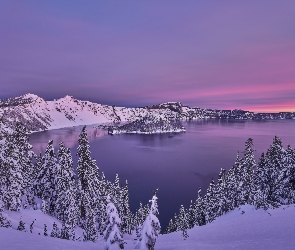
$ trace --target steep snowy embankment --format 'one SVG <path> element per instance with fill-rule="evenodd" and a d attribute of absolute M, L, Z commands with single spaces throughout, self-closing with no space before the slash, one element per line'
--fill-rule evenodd
<path fill-rule="evenodd" d="M 176 249 L 193 250 L 229 250 L 233 249 L 244 250 L 288 250 L 295 249 L 295 239 L 294 235 L 295 229 L 295 225 L 294 221 L 295 215 L 295 205 L 283 206 L 277 209 L 265 211 L 263 210 L 254 210 L 252 206 L 246 205 L 227 214 L 217 219 L 212 223 L 201 227 L 196 227 L 188 231 L 189 237 L 187 240 L 183 240 L 180 232 L 173 233 L 168 235 L 162 235 L 158 238 L 155 249 L 160 250 Z M 0 228 L 0 249 L 11 250 L 21 249 L 24 250 L 62 250 L 87 250 L 104 250 L 104 244 L 101 240 L 95 243 L 89 242 L 77 242 L 52 238 L 29 233 L 20 232 L 13 229 Z M 40 227 L 45 221 L 50 225 L 55 219 L 49 216 L 40 214 L 40 211 L 23 212 L 20 214 L 10 212 L 9 216 L 15 219 L 22 215 L 24 219 L 29 221 L 37 216 Z M 127 243 L 124 249 L 133 249 L 134 246 L 131 235 L 125 238 Z"/>

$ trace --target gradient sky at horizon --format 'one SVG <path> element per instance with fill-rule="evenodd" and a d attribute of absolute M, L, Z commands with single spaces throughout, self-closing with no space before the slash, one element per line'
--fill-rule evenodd
<path fill-rule="evenodd" d="M 33 92 L 48 101 L 68 95 L 81 99 L 117 106 L 143 106 L 170 101 L 179 101 L 186 105 L 207 108 L 232 109 L 238 108 L 253 111 L 295 111 L 295 0 L 269 1 L 212 1 L 208 0 L 164 1 L 96 1 L 56 0 L 48 1 L 28 0 L 24 1 L 2 0 L 0 4 L 0 98 L 11 97 Z"/>

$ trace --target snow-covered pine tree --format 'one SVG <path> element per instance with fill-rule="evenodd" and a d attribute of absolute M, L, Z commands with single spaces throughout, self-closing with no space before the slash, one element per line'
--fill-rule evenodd
<path fill-rule="evenodd" d="M 77 166 L 78 178 L 79 201 L 78 203 L 80 208 L 81 226 L 84 228 L 86 235 L 92 234 L 93 228 L 88 228 L 87 224 L 92 225 L 92 221 L 95 217 L 98 212 L 100 202 L 99 191 L 100 186 L 99 171 L 95 160 L 91 158 L 90 153 L 90 149 L 89 142 L 87 137 L 86 126 L 84 126 L 80 134 L 78 142 L 79 144 L 77 152 L 78 160 Z M 87 218 L 88 215 L 92 218 Z"/>
<path fill-rule="evenodd" d="M 108 196 L 106 201 L 108 202 L 106 209 L 107 219 L 105 222 L 104 227 L 104 231 L 103 236 L 105 243 L 105 248 L 106 250 L 119 249 L 123 249 L 125 243 L 123 239 L 123 236 L 121 232 L 121 220 L 119 217 L 117 210 L 115 206 L 111 201 L 111 199 L 109 195 Z"/>
<path fill-rule="evenodd" d="M 262 209 L 267 210 L 269 207 L 269 205 L 267 201 L 267 197 L 260 189 L 256 189 L 255 194 L 253 198 L 253 202 L 252 203 L 255 208 L 255 209 L 264 208 Z"/>
<path fill-rule="evenodd" d="M 226 176 L 226 182 L 228 187 L 227 200 L 227 206 L 229 210 L 232 210 L 236 208 L 240 205 L 240 192 L 239 188 L 240 178 L 241 160 L 239 156 L 239 152 L 238 151 L 236 160 L 232 168 L 230 169 L 229 170 Z"/>
<path fill-rule="evenodd" d="M 257 165 L 254 155 L 255 150 L 253 148 L 253 139 L 249 138 L 245 143 L 244 157 L 241 159 L 240 184 L 239 183 L 240 191 L 240 203 L 241 205 L 246 204 L 250 204 L 252 201 L 255 190 L 253 190 L 254 188 L 254 183 L 253 179 L 254 171 Z"/>
<path fill-rule="evenodd" d="M 138 249 L 154 250 L 154 248 L 156 241 L 161 229 L 160 223 L 156 215 L 158 214 L 158 209 L 156 191 L 155 191 L 151 201 L 150 199 L 151 205 L 150 212 L 148 216 L 146 218 L 143 224 L 141 232 L 141 237 L 139 238 L 135 248 Z"/>
<path fill-rule="evenodd" d="M 46 236 L 48 236 L 48 231 L 47 226 L 48 225 L 44 224 L 44 231 L 43 235 Z"/>
<path fill-rule="evenodd" d="M 56 156 L 54 152 L 53 142 L 54 141 L 50 140 L 45 151 L 44 155 L 42 159 L 42 168 L 37 178 L 34 183 L 35 195 L 42 199 L 46 207 L 43 207 L 43 212 L 54 215 L 56 198 L 57 200 L 56 193 L 57 185 L 56 178 L 59 167 Z"/>
<path fill-rule="evenodd" d="M 3 136 L 3 140 L 0 144 L 1 160 L 1 186 L 2 198 L 5 206 L 8 210 L 15 211 L 19 211 L 22 205 L 22 197 L 25 192 L 25 183 L 23 170 L 20 159 L 22 158 L 22 154 L 21 149 L 19 146 L 18 137 L 19 132 L 20 124 L 17 124 L 15 130 L 11 133 L 7 133 Z"/>
<path fill-rule="evenodd" d="M 18 225 L 17 230 L 21 231 L 25 231 L 26 229 L 25 228 L 25 224 L 22 220 L 22 219 L 21 217 Z"/>
<path fill-rule="evenodd" d="M 54 238 L 59 238 L 59 230 L 55 221 L 53 224 L 52 230 L 50 236 Z"/>
<path fill-rule="evenodd" d="M 189 237 L 187 233 L 187 230 L 190 228 L 188 215 L 186 210 L 185 212 L 185 210 L 183 205 L 181 205 L 179 212 L 177 223 L 177 231 L 181 231 L 183 236 L 184 240 Z"/>
<path fill-rule="evenodd" d="M 142 204 L 142 202 L 140 202 L 139 208 L 137 210 L 135 214 L 135 227 L 136 235 L 137 239 L 140 238 L 141 234 L 142 226 L 144 222 L 147 215 L 146 213 L 145 215 L 145 211 L 144 208 Z"/>
<path fill-rule="evenodd" d="M 191 200 L 187 213 L 188 220 L 189 226 L 190 229 L 194 227 L 196 225 L 195 216 L 195 205 L 192 200 Z"/>
<path fill-rule="evenodd" d="M 291 204 L 295 202 L 295 155 L 294 151 L 289 144 L 284 152 L 283 150 L 283 156 L 282 163 L 283 165 L 281 173 L 281 178 L 283 178 L 283 187 L 282 194 L 283 204 Z"/>
<path fill-rule="evenodd" d="M 206 224 L 205 211 L 204 200 L 203 202 L 201 187 L 200 187 L 198 191 L 198 197 L 196 201 L 194 206 L 195 212 L 195 217 L 194 222 L 195 220 L 195 225 L 200 226 L 202 226 Z"/>
<path fill-rule="evenodd" d="M 217 208 L 218 202 L 216 196 L 216 192 L 215 188 L 214 179 L 212 179 L 208 188 L 206 194 L 204 198 L 205 210 L 205 215 L 206 223 L 210 223 L 211 222 L 215 219 L 217 215 L 217 211 L 218 207 Z"/>
<path fill-rule="evenodd" d="M 122 225 L 121 229 L 123 233 L 126 233 L 131 234 L 131 230 L 132 232 L 134 222 L 132 221 L 134 220 L 132 212 L 130 211 L 129 204 L 129 195 L 128 184 L 127 179 L 124 187 L 121 187 L 121 198 L 120 196 L 121 207 L 120 205 L 121 210 L 119 214 L 122 221 Z"/>
<path fill-rule="evenodd" d="M 56 178 L 57 182 L 56 189 L 56 195 L 57 197 L 55 207 L 55 216 L 64 223 L 64 228 L 62 229 L 68 233 L 66 235 L 70 237 L 70 233 L 75 226 L 76 226 L 78 222 L 79 210 L 77 202 L 77 189 L 75 181 L 75 175 L 73 169 L 73 162 L 71 154 L 70 149 L 65 148 L 64 144 L 60 142 L 60 147 L 58 153 L 58 161 L 59 167 Z"/>
<path fill-rule="evenodd" d="M 174 219 L 170 219 L 167 227 L 165 231 L 165 234 L 168 234 L 176 231 L 176 229 L 177 229 L 174 221 L 172 220 Z"/>
<path fill-rule="evenodd" d="M 278 207 L 282 203 L 282 199 L 284 191 L 285 183 L 285 178 L 283 170 L 283 154 L 284 148 L 283 150 L 281 139 L 275 136 L 271 145 L 266 154 L 266 166 L 264 175 L 263 179 L 267 181 L 264 184 L 265 188 L 264 189 L 267 194 L 268 192 L 268 200 L 270 204 L 274 207 Z"/>
<path fill-rule="evenodd" d="M 217 217 L 222 215 L 230 210 L 230 205 L 228 201 L 228 188 L 226 175 L 226 171 L 225 169 L 221 169 L 218 179 L 216 187 L 216 196 L 218 203 Z"/>
<path fill-rule="evenodd" d="M 34 207 L 35 205 L 35 201 L 34 197 L 33 184 L 35 169 L 35 167 L 33 163 L 33 158 L 37 157 L 36 156 L 35 154 L 32 150 L 31 151 L 32 147 L 29 143 L 29 139 L 28 134 L 25 127 L 19 123 L 17 123 L 13 135 L 16 139 L 15 141 L 17 144 L 16 146 L 18 150 L 19 154 L 18 163 L 21 167 L 21 171 L 23 176 L 23 181 L 24 205 L 23 203 L 24 208 L 29 207 L 27 206 Z"/>

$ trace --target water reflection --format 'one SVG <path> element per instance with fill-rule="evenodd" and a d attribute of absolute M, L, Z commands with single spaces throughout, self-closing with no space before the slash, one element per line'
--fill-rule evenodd
<path fill-rule="evenodd" d="M 47 144 L 49 140 L 53 140 L 53 144 L 55 148 L 57 148 L 60 142 L 64 142 L 65 146 L 71 148 L 77 147 L 78 143 L 79 135 L 83 127 L 84 126 L 78 126 L 76 127 L 72 127 L 52 130 L 48 131 L 32 133 L 30 136 L 30 142 L 33 146 L 33 151 L 36 153 L 44 152 L 47 146 Z M 99 129 L 93 126 L 87 126 L 87 132 L 88 138 L 90 142 L 94 140 L 98 139 L 106 135 L 107 133 L 105 130 Z"/>

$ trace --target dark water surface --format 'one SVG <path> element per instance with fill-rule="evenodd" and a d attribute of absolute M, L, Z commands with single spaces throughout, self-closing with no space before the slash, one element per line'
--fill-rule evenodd
<path fill-rule="evenodd" d="M 256 158 L 258 159 L 262 152 L 266 151 L 275 135 L 279 136 L 282 140 L 284 147 L 289 144 L 295 148 L 295 120 L 261 121 L 231 121 L 209 120 L 182 122 L 188 131 L 184 133 L 146 135 L 126 134 L 110 136 L 103 131 L 92 126 L 87 127 L 90 143 L 92 157 L 96 159 L 100 170 L 104 172 L 108 180 L 114 181 L 115 173 L 118 172 L 123 185 L 127 179 L 129 184 L 131 209 L 135 211 L 141 200 L 145 205 L 152 196 L 151 190 L 159 188 L 158 196 L 159 212 L 159 217 L 162 227 L 166 227 L 168 221 L 178 210 L 181 204 L 188 206 L 191 200 L 196 200 L 198 187 L 202 187 L 204 192 L 212 177 L 216 178 L 221 168 L 229 169 L 233 165 L 238 151 L 243 151 L 245 141 L 250 137 L 254 139 L 254 146 L 256 150 Z M 53 139 L 57 151 L 58 145 L 62 140 L 67 147 L 71 147 L 75 163 L 76 159 L 77 141 L 82 127 L 74 127 L 35 133 L 31 134 L 30 141 L 36 153 L 44 152 L 48 140 Z"/>

